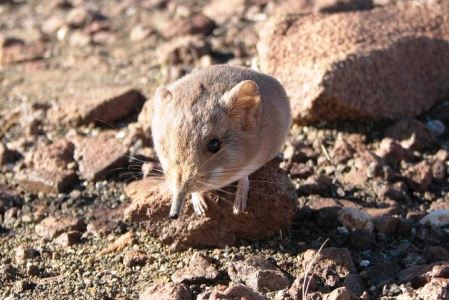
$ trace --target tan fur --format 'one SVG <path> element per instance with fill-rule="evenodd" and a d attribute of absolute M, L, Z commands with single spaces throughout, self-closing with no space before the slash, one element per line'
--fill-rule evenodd
<path fill-rule="evenodd" d="M 291 124 L 290 106 L 284 90 L 280 83 L 271 77 L 245 68 L 220 65 L 196 71 L 178 80 L 166 88 L 162 87 L 157 89 L 152 121 L 152 128 L 154 145 L 165 173 L 167 183 L 174 197 L 173 201 L 181 201 L 187 195 L 195 192 L 200 193 L 222 187 L 247 176 L 273 158 L 281 149 Z M 208 140 L 218 138 L 221 142 L 221 149 L 216 155 L 207 151 Z M 201 199 L 196 194 L 194 199 Z"/>

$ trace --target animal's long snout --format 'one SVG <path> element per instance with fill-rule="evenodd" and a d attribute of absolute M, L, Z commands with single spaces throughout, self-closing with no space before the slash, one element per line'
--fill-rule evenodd
<path fill-rule="evenodd" d="M 183 192 L 182 192 L 174 195 L 173 196 L 171 204 L 171 208 L 170 210 L 169 217 L 172 219 L 176 219 L 180 216 L 186 194 Z"/>

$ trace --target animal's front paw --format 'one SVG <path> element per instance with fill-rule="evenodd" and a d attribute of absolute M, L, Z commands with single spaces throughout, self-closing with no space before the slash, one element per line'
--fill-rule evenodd
<path fill-rule="evenodd" d="M 203 194 L 201 193 L 192 193 L 192 203 L 194 210 L 196 214 L 201 215 L 205 214 L 206 210 L 207 210 L 208 206 Z"/>
<path fill-rule="evenodd" d="M 233 207 L 233 213 L 236 215 L 244 212 L 246 208 L 249 188 L 249 181 L 248 177 L 244 177 L 238 181 L 237 190 L 235 199 Z"/>
<path fill-rule="evenodd" d="M 233 208 L 233 212 L 236 216 L 237 215 L 244 212 L 246 208 L 246 204 L 247 200 L 243 198 L 239 197 L 236 197 L 234 203 Z"/>

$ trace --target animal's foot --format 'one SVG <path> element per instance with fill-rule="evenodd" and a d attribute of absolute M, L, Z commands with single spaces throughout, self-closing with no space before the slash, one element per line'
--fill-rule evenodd
<path fill-rule="evenodd" d="M 205 199 L 203 194 L 198 192 L 199 193 L 192 193 L 192 203 L 194 210 L 196 214 L 201 215 L 205 214 L 206 211 L 208 207 Z"/>
<path fill-rule="evenodd" d="M 244 212 L 246 208 L 249 188 L 249 181 L 248 177 L 244 177 L 238 181 L 238 183 L 236 195 L 233 207 L 233 213 L 236 215 Z"/>

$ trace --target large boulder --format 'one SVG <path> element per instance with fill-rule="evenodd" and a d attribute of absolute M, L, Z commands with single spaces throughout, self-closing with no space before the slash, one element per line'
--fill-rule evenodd
<path fill-rule="evenodd" d="M 449 18 L 449 4 L 445 1 L 435 2 L 424 6 L 408 5 L 380 8 L 364 12 L 355 12 L 342 14 L 301 16 L 295 15 L 278 15 L 269 21 L 261 31 L 258 46 L 262 71 L 272 74 L 283 83 L 291 100 L 293 117 L 297 123 L 315 123 L 325 121 L 364 119 L 379 120 L 413 117 L 433 107 L 437 102 L 449 98 Z"/>
<path fill-rule="evenodd" d="M 173 250 L 181 250 L 190 247 L 200 248 L 207 247 L 222 247 L 235 243 L 237 239 L 247 239 L 254 240 L 263 239 L 278 234 L 280 230 L 288 228 L 292 222 L 296 209 L 296 194 L 295 189 L 287 174 L 278 166 L 279 162 L 274 160 L 250 176 L 250 191 L 246 212 L 240 215 L 233 215 L 232 208 L 234 197 L 235 187 L 226 187 L 227 193 L 213 192 L 206 193 L 208 208 L 205 216 L 199 216 L 194 213 L 190 201 L 186 201 L 181 217 L 174 221 L 168 218 L 170 207 L 170 196 L 166 193 L 160 192 L 164 189 L 159 185 L 153 185 L 147 180 L 132 182 L 125 191 L 133 201 L 126 213 L 126 218 L 132 221 L 143 221 L 146 228 L 151 236 L 158 238 L 164 243 L 170 245 Z"/>

